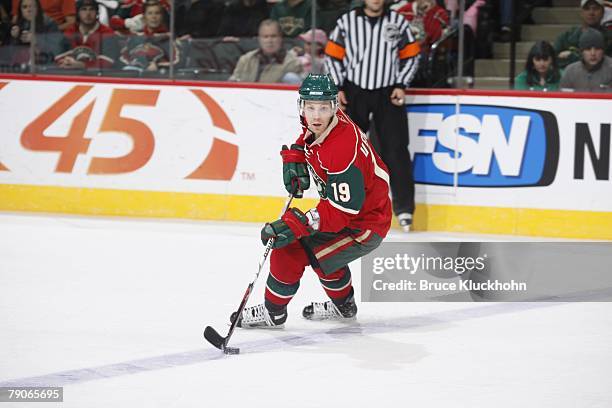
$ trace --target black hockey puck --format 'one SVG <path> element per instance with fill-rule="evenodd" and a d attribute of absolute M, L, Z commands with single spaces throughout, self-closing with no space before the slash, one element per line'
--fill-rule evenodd
<path fill-rule="evenodd" d="M 240 349 L 239 348 L 231 347 L 225 347 L 223 351 L 224 351 L 225 354 L 236 355 L 240 353 Z"/>

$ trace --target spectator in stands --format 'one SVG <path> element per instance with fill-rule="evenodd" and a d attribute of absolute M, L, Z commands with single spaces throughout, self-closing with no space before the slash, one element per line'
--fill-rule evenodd
<path fill-rule="evenodd" d="M 477 31 L 477 25 L 480 6 L 481 7 L 486 4 L 486 0 L 468 0 L 465 2 L 464 23 L 465 27 L 470 29 L 471 33 L 475 35 Z M 458 20 L 459 12 L 459 0 L 445 0 L 444 3 L 446 6 L 446 10 L 449 10 L 451 14 L 451 18 L 453 21 Z"/>
<path fill-rule="evenodd" d="M 440 38 L 444 30 L 449 24 L 449 16 L 446 10 L 437 4 L 435 0 L 416 0 L 407 4 L 397 10 L 401 14 L 410 22 L 411 29 L 416 40 L 420 43 L 422 52 L 426 54 L 432 44 Z"/>
<path fill-rule="evenodd" d="M 222 0 L 195 0 L 192 4 L 185 18 L 184 31 L 179 34 L 188 34 L 195 38 L 214 37 L 218 35 L 221 23 L 225 10 L 225 6 Z"/>
<path fill-rule="evenodd" d="M 0 0 L 0 45 L 4 45 L 8 38 L 10 29 L 10 11 L 11 2 L 8 0 Z"/>
<path fill-rule="evenodd" d="M 174 23 L 175 37 L 180 37 L 184 36 L 189 35 L 187 24 L 187 20 L 190 15 L 193 11 L 192 9 L 193 1 L 191 0 L 173 0 L 168 8 L 168 15 L 171 15 L 172 7 L 174 7 Z M 168 26 L 170 26 L 170 21 L 168 21 Z M 220 15 L 219 17 L 218 17 L 220 22 Z"/>
<path fill-rule="evenodd" d="M 59 33 L 57 24 L 43 13 L 39 0 L 20 0 L 17 6 L 16 22 L 12 26 L 10 32 L 9 45 L 20 46 L 24 46 L 17 50 L 13 56 L 13 64 L 28 64 L 30 60 L 30 45 L 33 39 L 33 26 L 35 26 L 36 40 L 36 50 L 35 52 L 37 65 L 46 65 L 52 62 L 60 49 L 61 34 Z"/>
<path fill-rule="evenodd" d="M 572 63 L 581 60 L 579 44 L 579 40 L 583 32 L 589 28 L 596 29 L 604 33 L 605 45 L 604 49 L 607 56 L 612 56 L 612 30 L 605 30 L 601 25 L 602 18 L 604 13 L 604 0 L 581 0 L 581 11 L 582 25 L 575 27 L 561 34 L 555 41 L 555 48 L 558 58 L 560 67 L 563 68 Z"/>
<path fill-rule="evenodd" d="M 464 75 L 469 76 L 473 76 L 474 74 L 475 59 L 477 50 L 476 43 L 477 36 L 478 18 L 480 12 L 480 8 L 486 3 L 484 0 L 466 0 L 465 4 L 464 21 L 464 70 Z M 459 10 L 460 0 L 445 0 L 446 9 L 449 10 L 451 22 L 453 26 L 458 26 Z"/>
<path fill-rule="evenodd" d="M 525 23 L 533 24 L 531 13 L 534 7 L 551 7 L 551 0 L 525 0 L 521 1 L 515 0 L 498 0 L 500 18 L 500 29 L 497 41 L 502 42 L 510 42 L 512 39 L 512 17 L 515 13 L 515 20 L 518 26 Z M 516 41 L 520 41 L 520 26 L 516 36 Z"/>
<path fill-rule="evenodd" d="M 312 29 L 298 36 L 304 42 L 303 47 L 294 47 L 293 50 L 297 55 L 299 60 L 302 65 L 303 69 L 302 77 L 305 78 L 310 73 L 323 73 L 324 69 L 324 49 L 328 39 L 326 33 L 320 29 L 312 30 Z M 312 58 L 313 46 L 314 44 L 314 56 L 315 54 L 314 65 Z"/>
<path fill-rule="evenodd" d="M 133 34 L 142 33 L 145 26 L 143 13 L 145 1 L 143 0 L 121 0 L 120 5 L 113 16 L 110 19 L 110 27 L 120 34 Z M 166 0 L 160 0 L 160 3 L 164 9 L 163 18 L 163 23 L 167 28 L 169 25 L 170 3 Z"/>
<path fill-rule="evenodd" d="M 122 50 L 120 59 L 125 65 L 124 69 L 153 72 L 170 66 L 171 62 L 171 46 L 173 56 L 172 61 L 173 65 L 179 61 L 179 53 L 177 48 L 170 40 L 170 34 L 164 23 L 163 15 L 165 10 L 161 3 L 157 0 L 145 1 L 143 12 L 144 20 L 144 28 L 143 33 L 130 36 L 124 49 Z"/>
<path fill-rule="evenodd" d="M 220 25 L 218 35 L 223 37 L 227 36 L 240 37 L 253 37 L 257 36 L 259 24 L 268 17 L 268 8 L 266 0 L 232 0 L 226 7 Z"/>
<path fill-rule="evenodd" d="M 538 41 L 532 47 L 527 57 L 525 70 L 518 75 L 515 80 L 514 89 L 521 90 L 554 91 L 559 89 L 559 84 L 561 77 L 561 72 L 558 66 L 554 49 L 551 44 L 546 41 Z"/>
<path fill-rule="evenodd" d="M 75 16 L 76 12 L 75 5 L 75 0 L 40 0 L 43 12 L 55 22 L 60 30 L 63 31 L 76 22 Z M 17 17 L 18 6 L 19 0 L 12 0 L 13 16 Z"/>
<path fill-rule="evenodd" d="M 119 0 L 119 5 L 114 14 L 111 16 L 109 24 L 111 28 L 121 34 L 125 34 L 142 32 L 144 28 L 142 17 L 142 10 L 143 0 Z"/>
<path fill-rule="evenodd" d="M 317 26 L 327 33 L 330 33 L 335 27 L 336 22 L 338 18 L 349 10 L 350 0 L 317 0 Z"/>
<path fill-rule="evenodd" d="M 98 21 L 102 24 L 107 25 L 105 26 L 110 26 L 110 20 L 111 16 L 115 14 L 119 5 L 119 0 L 96 0 L 98 7 Z"/>
<path fill-rule="evenodd" d="M 611 29 L 612 27 L 612 1 L 608 0 L 604 0 L 604 15 L 602 19 L 601 25 L 607 28 L 607 29 Z"/>
<path fill-rule="evenodd" d="M 270 18 L 279 22 L 284 36 L 293 38 L 310 29 L 311 20 L 312 0 L 282 0 L 274 5 L 270 14 Z"/>
<path fill-rule="evenodd" d="M 567 67 L 561 80 L 560 87 L 564 90 L 569 90 L 591 92 L 612 92 L 612 59 L 604 54 L 605 39 L 602 33 L 595 29 L 589 28 L 582 33 L 579 42 L 582 57 L 581 61 L 573 63 Z"/>
<path fill-rule="evenodd" d="M 251 51 L 241 56 L 232 75 L 228 80 L 232 81 L 255 82 L 277 83 L 275 82 L 295 83 L 299 83 L 301 79 L 302 66 L 293 52 L 286 52 L 283 48 L 283 35 L 278 21 L 267 19 L 260 22 L 258 34 L 259 48 Z"/>
<path fill-rule="evenodd" d="M 119 47 L 114 31 L 109 27 L 99 22 L 98 15 L 98 5 L 96 0 L 78 0 L 76 4 L 77 12 L 77 23 L 67 29 L 64 33 L 65 37 L 64 46 L 65 52 L 56 56 L 55 60 L 58 66 L 62 68 L 72 69 L 95 68 L 112 68 L 118 59 Z"/>

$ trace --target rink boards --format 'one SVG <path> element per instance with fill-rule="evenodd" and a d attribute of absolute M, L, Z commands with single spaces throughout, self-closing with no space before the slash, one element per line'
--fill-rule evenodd
<path fill-rule="evenodd" d="M 11 76 L 0 77 L 0 117 L 4 126 L 0 144 L 0 210 L 246 221 L 267 221 L 275 217 L 284 200 L 279 149 L 282 144 L 291 144 L 300 130 L 297 114 L 295 89 L 279 86 L 253 86 L 234 84 L 120 80 L 79 78 L 71 80 L 39 77 L 34 80 Z M 510 234 L 601 239 L 612 239 L 612 186 L 610 178 L 610 130 L 612 98 L 589 95 L 462 91 L 416 91 L 407 96 L 407 111 L 417 193 L 416 230 Z M 299 205 L 307 209 L 316 203 L 314 190 Z"/>

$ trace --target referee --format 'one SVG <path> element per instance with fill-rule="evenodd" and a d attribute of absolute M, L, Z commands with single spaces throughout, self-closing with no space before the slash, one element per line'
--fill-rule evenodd
<path fill-rule="evenodd" d="M 363 131 L 367 132 L 370 127 L 370 115 L 372 114 L 375 128 L 380 144 L 380 155 L 390 171 L 390 184 L 393 201 L 393 210 L 405 232 L 410 230 L 414 208 L 414 184 L 411 159 L 408 150 L 408 132 L 407 117 L 404 105 L 405 92 L 418 68 L 420 48 L 410 31 L 409 25 L 404 17 L 385 6 L 384 0 L 365 0 L 363 5 L 344 14 L 338 19 L 325 49 L 325 65 L 340 90 L 338 97 L 340 106 Z"/>

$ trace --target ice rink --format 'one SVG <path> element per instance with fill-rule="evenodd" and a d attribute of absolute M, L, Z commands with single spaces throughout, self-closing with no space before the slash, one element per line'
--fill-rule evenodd
<path fill-rule="evenodd" d="M 289 310 L 290 315 L 284 331 L 236 331 L 231 343 L 242 349 L 239 356 L 226 356 L 203 340 L 202 330 L 210 324 L 225 336 L 229 315 L 237 306 L 262 254 L 258 224 L 89 218 L 57 216 L 0 214 L 0 385 L 64 386 L 64 402 L 42 406 L 80 407 L 362 407 L 512 407 L 563 408 L 612 407 L 612 303 L 359 303 L 358 321 L 348 324 L 304 321 L 300 309 L 310 301 L 326 299 L 313 271 L 307 271 Z M 454 234 L 414 233 L 406 236 L 394 231 L 389 238 L 395 240 L 446 241 L 484 239 L 480 237 Z M 267 268 L 260 277 L 250 304 L 262 302 Z M 351 265 L 355 287 L 360 288 L 359 262 Z M 37 403 L 0 403 L 1 407 L 41 406 Z"/>

